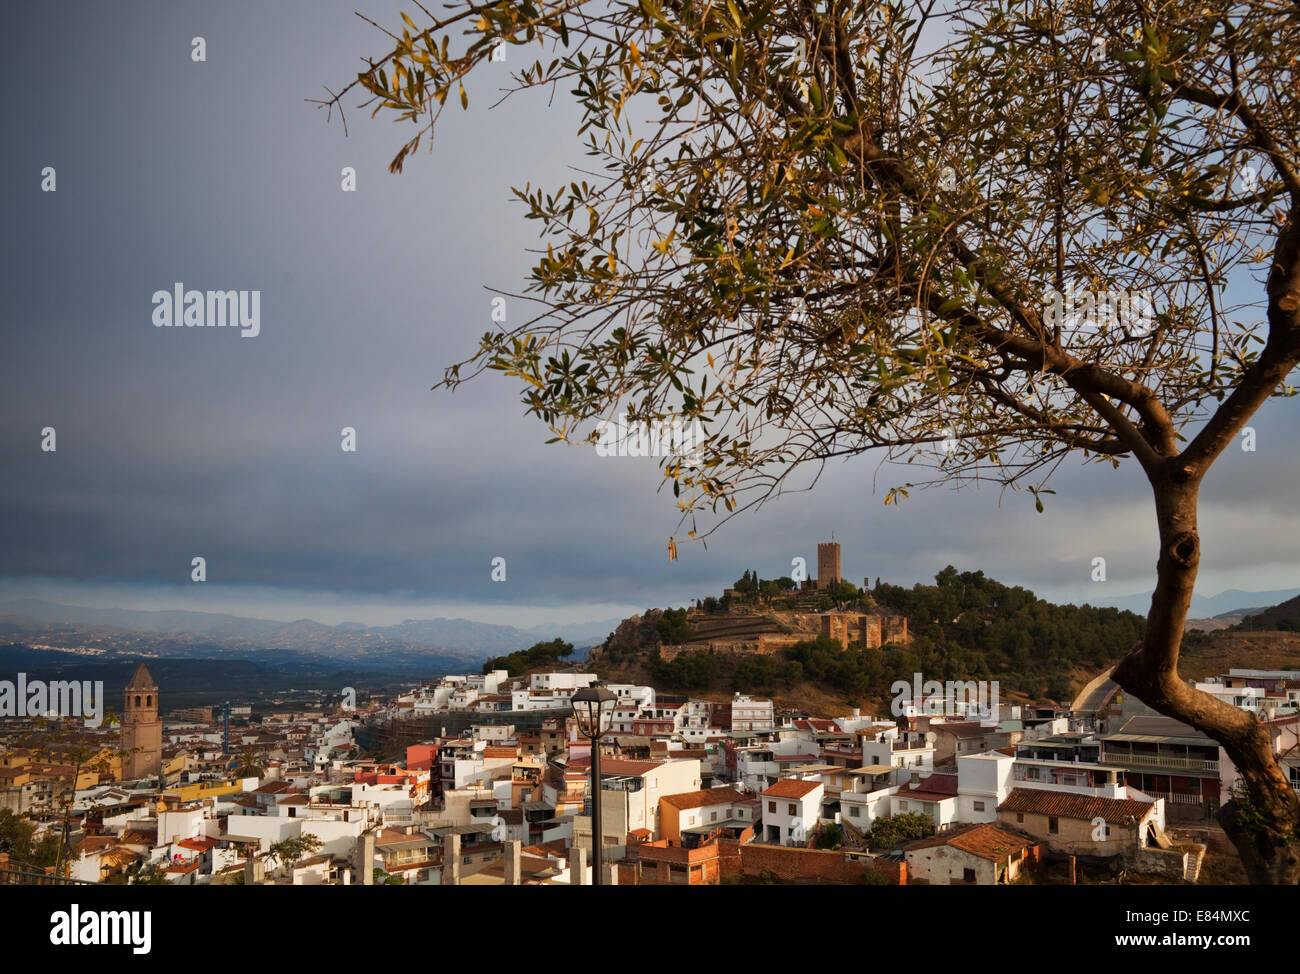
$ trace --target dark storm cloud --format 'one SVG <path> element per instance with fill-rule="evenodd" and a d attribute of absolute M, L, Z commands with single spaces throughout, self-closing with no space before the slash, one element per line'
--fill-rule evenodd
<path fill-rule="evenodd" d="M 75 583 L 170 585 L 191 601 L 190 558 L 204 556 L 211 584 L 463 604 L 467 612 L 522 605 L 679 603 L 733 581 L 746 567 L 781 576 L 835 531 L 850 579 L 926 580 L 949 562 L 1050 593 L 1091 598 L 1090 559 L 1106 556 L 1114 595 L 1149 588 L 1155 550 L 1149 498 L 1136 468 L 1066 470 L 1043 516 L 1021 495 L 1000 499 L 994 489 L 923 492 L 897 510 L 881 506 L 884 489 L 909 478 L 909 470 L 877 472 L 870 459 L 831 467 L 815 493 L 790 495 L 667 561 L 665 544 L 677 521 L 670 491 L 658 492 L 654 465 L 544 444 L 545 428 L 523 417 L 515 387 L 493 377 L 451 396 L 428 388 L 490 328 L 488 286 L 519 289 L 536 232 L 509 199 L 510 184 L 560 182 L 583 156 L 572 148 L 573 110 L 526 97 L 488 113 L 489 87 L 471 87 L 471 113 L 449 113 L 432 156 L 421 152 L 398 178 L 385 171 L 402 130 L 350 110 L 351 137 L 302 100 L 343 82 L 383 39 L 339 3 L 203 5 L 27 5 L 10 12 L 2 99 L 10 128 L 1 150 L 5 218 L 1 450 L 7 459 L 0 494 L 0 575 L 11 582 L 30 576 Z M 1257 453 L 1230 452 L 1207 484 L 1203 517 L 1207 576 L 1246 588 L 1294 585 L 1294 402 L 1272 404 L 1259 416 Z M 151 295 L 179 281 L 188 288 L 261 290 L 261 334 L 251 339 L 229 329 L 154 328 Z M 394 22 L 398 5 L 363 4 L 380 23 Z M 40 453 L 40 429 L 57 428 L 58 453 Z M 490 582 L 490 558 L 507 557 L 508 582 Z M 57 167 L 58 192 L 39 193 L 39 172 Z M 359 192 L 340 192 L 341 167 L 356 167 Z M 340 451 L 341 427 L 358 430 L 357 454 Z M 190 37 L 206 38 L 207 63 L 190 61 Z"/>

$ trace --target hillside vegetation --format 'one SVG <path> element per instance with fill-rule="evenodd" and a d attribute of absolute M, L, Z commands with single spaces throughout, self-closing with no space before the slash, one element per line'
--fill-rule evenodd
<path fill-rule="evenodd" d="M 1291 599 L 1252 615 L 1247 615 L 1236 625 L 1232 627 L 1232 631 L 1241 632 L 1270 631 L 1283 631 L 1300 633 L 1300 596 Z"/>
<path fill-rule="evenodd" d="M 1118 660 L 1141 640 L 1145 619 L 1134 613 L 1111 608 L 1051 604 L 1024 588 L 1006 586 L 977 572 L 960 572 L 950 565 L 937 575 L 934 584 L 906 588 L 879 582 L 868 594 L 845 582 L 835 599 L 843 608 L 907 616 L 912 639 L 909 645 L 887 645 L 879 649 L 843 648 L 836 642 L 816 635 L 769 655 L 698 650 L 681 652 L 671 660 L 662 659 L 660 646 L 691 642 L 692 619 L 717 619 L 719 613 L 737 613 L 736 606 L 692 610 L 653 610 L 625 622 L 603 647 L 596 667 L 603 673 L 640 673 L 666 692 L 760 692 L 787 700 L 825 697 L 861 706 L 889 699 L 891 683 L 921 674 L 924 680 L 998 680 L 1002 694 L 1067 701 L 1085 677 Z M 762 606 L 763 585 L 750 578 L 753 603 Z M 784 592 L 770 593 L 779 601 Z"/>

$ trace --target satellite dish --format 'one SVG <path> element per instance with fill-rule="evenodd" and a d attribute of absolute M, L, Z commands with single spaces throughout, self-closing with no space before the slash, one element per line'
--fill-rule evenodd
<path fill-rule="evenodd" d="M 927 731 L 925 735 L 925 739 L 928 745 L 933 745 L 937 740 L 937 733 L 931 731 Z"/>

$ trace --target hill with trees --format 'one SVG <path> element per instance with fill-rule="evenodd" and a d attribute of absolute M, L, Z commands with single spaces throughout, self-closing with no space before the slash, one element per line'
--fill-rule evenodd
<path fill-rule="evenodd" d="M 793 606 L 788 590 L 776 585 L 764 596 L 764 582 L 750 572 L 733 588 L 744 598 L 703 599 L 692 609 L 651 610 L 626 622 L 607 640 L 598 658 L 601 673 L 636 669 L 662 691 L 760 692 L 788 700 L 823 695 L 859 706 L 889 699 L 891 683 L 922 673 L 927 680 L 999 680 L 1001 692 L 1067 702 L 1087 674 L 1093 674 L 1128 653 L 1141 638 L 1145 621 L 1138 614 L 1112 608 L 1053 604 L 1020 587 L 1007 586 L 978 572 L 961 572 L 949 565 L 936 576 L 934 584 L 907 588 L 880 582 L 868 592 L 842 581 L 832 601 L 838 609 L 907 616 L 912 639 L 908 645 L 887 644 L 876 650 L 853 644 L 846 650 L 837 641 L 815 634 L 770 654 L 686 650 L 665 659 L 661 647 L 689 641 L 692 622 L 741 612 L 745 605 Z"/>
<path fill-rule="evenodd" d="M 540 641 L 527 649 L 514 652 L 507 655 L 492 658 L 483 664 L 482 672 L 486 674 L 498 669 L 506 669 L 512 677 L 517 676 L 528 670 L 553 664 L 564 658 L 573 655 L 574 645 L 559 638 L 548 641 Z"/>
<path fill-rule="evenodd" d="M 1236 625 L 1232 627 L 1232 631 L 1273 631 L 1300 632 L 1300 595 L 1254 614 L 1247 615 Z"/>

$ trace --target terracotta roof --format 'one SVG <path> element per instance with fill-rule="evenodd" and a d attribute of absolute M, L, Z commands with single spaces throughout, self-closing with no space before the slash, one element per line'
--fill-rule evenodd
<path fill-rule="evenodd" d="M 1033 841 L 988 823 L 955 830 L 909 844 L 904 849 L 909 851 L 946 845 L 962 850 L 983 859 L 996 861 L 1019 852 L 1033 845 Z"/>
<path fill-rule="evenodd" d="M 76 852 L 83 853 L 88 853 L 97 851 L 101 849 L 117 845 L 118 841 L 117 836 L 107 835 L 101 835 L 99 836 L 88 836 L 82 839 L 74 848 Z"/>
<path fill-rule="evenodd" d="M 1024 812 L 1091 821 L 1100 815 L 1107 823 L 1123 825 L 1128 818 L 1140 819 L 1155 807 L 1153 802 L 1144 802 L 1128 799 L 1095 798 L 1084 795 L 1040 789 L 1028 789 L 1016 788 L 998 808 L 999 812 Z"/>
<path fill-rule="evenodd" d="M 823 732 L 838 731 L 839 727 L 834 721 L 827 719 L 811 718 L 809 719 L 798 719 L 793 722 L 793 726 L 798 729 L 822 731 Z"/>
<path fill-rule="evenodd" d="M 493 747 L 489 746 L 484 748 L 483 757 L 488 758 L 513 758 L 518 757 L 518 748 L 503 746 Z"/>
<path fill-rule="evenodd" d="M 815 790 L 823 787 L 821 781 L 808 781 L 787 778 L 780 780 L 761 794 L 765 797 L 771 797 L 793 799 L 802 798 Z"/>
<path fill-rule="evenodd" d="M 928 801 L 935 801 L 955 797 L 958 792 L 958 776 L 947 774 L 933 774 L 928 777 L 920 779 L 916 784 L 910 784 L 903 787 L 895 794 L 899 797 L 905 797 Z"/>
<path fill-rule="evenodd" d="M 568 855 L 568 848 L 564 839 L 557 839 L 525 846 L 520 850 L 540 857 L 548 855 L 555 855 L 565 859 Z"/>
<path fill-rule="evenodd" d="M 640 761 L 605 758 L 601 761 L 601 775 L 609 774 L 628 775 L 644 775 L 661 767 L 666 762 L 654 761 Z M 568 768 L 584 768 L 590 766 L 590 756 L 571 759 L 568 763 Z"/>
<path fill-rule="evenodd" d="M 671 795 L 661 796 L 660 801 L 679 810 L 691 809 L 746 800 L 744 796 L 732 787 L 721 787 Z"/>

